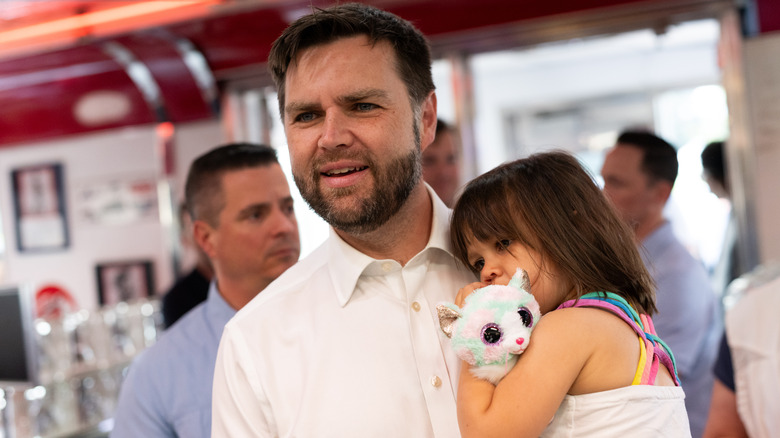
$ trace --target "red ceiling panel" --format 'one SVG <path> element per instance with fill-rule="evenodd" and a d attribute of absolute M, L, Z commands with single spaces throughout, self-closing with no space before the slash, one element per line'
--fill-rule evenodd
<path fill-rule="evenodd" d="M 290 21 L 311 10 L 312 5 L 325 6 L 331 2 L 316 0 L 241 1 L 223 0 L 223 6 L 242 3 L 241 11 L 224 7 L 214 9 L 214 15 L 154 29 L 141 30 L 114 38 L 83 42 L 77 47 L 0 61 L 0 146 L 101 129 L 160 121 L 122 65 L 112 59 L 102 46 L 109 41 L 119 42 L 146 66 L 160 89 L 167 119 L 175 123 L 216 116 L 198 86 L 174 45 L 176 38 L 187 39 L 200 51 L 217 80 L 229 80 L 239 71 L 244 74 L 260 75 L 272 43 Z M 413 22 L 434 41 L 456 34 L 468 36 L 485 28 L 494 28 L 536 19 L 609 7 L 658 4 L 653 0 L 564 0 L 548 2 L 515 0 L 367 0 Z M 127 99 L 129 110 L 117 121 L 86 126 L 74 117 L 74 107 L 84 95 L 101 90 L 109 90 Z M 665 4 L 674 5 L 676 0 L 665 0 Z M 697 0 L 681 0 L 677 3 L 691 3 Z"/>

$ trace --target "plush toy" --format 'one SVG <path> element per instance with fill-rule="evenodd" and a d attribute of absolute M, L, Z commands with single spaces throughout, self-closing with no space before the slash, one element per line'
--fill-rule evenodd
<path fill-rule="evenodd" d="M 505 376 L 518 360 L 518 356 L 526 349 L 530 340 L 531 331 L 541 317 L 539 305 L 529 291 L 529 280 L 525 271 L 519 268 L 508 285 L 490 285 L 476 290 L 465 299 L 463 309 L 452 303 L 444 303 L 437 306 L 439 320 L 442 331 L 451 339 L 451 344 L 457 356 L 471 365 L 471 371 L 476 377 L 484 379 L 496 384 Z"/>

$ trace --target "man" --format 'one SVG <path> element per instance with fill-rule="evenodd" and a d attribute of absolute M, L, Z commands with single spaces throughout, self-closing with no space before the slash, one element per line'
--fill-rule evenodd
<path fill-rule="evenodd" d="M 209 257 L 216 277 L 211 282 L 208 299 L 189 312 L 164 334 L 158 342 L 135 360 L 121 391 L 112 438 L 132 437 L 209 437 L 211 428 L 211 390 L 218 345 L 223 327 L 233 315 L 278 276 L 297 261 L 300 249 L 297 224 L 287 180 L 271 147 L 246 144 L 232 144 L 217 148 L 197 158 L 192 165 L 185 184 L 186 202 L 193 220 L 195 241 Z"/>
<path fill-rule="evenodd" d="M 282 276 L 237 314 L 225 328 L 217 361 L 213 393 L 214 423 L 212 437 L 286 436 L 307 437 L 458 437 L 455 397 L 459 361 L 442 339 L 435 314 L 436 303 L 453 300 L 459 288 L 474 280 L 466 268 L 455 261 L 448 244 L 448 209 L 422 179 L 420 154 L 433 140 L 436 123 L 436 98 L 430 70 L 430 51 L 424 36 L 409 23 L 389 13 L 365 5 L 347 4 L 317 11 L 294 22 L 274 44 L 268 61 L 276 82 L 295 182 L 309 205 L 332 226 L 328 241 Z"/>
<path fill-rule="evenodd" d="M 459 152 L 456 143 L 456 133 L 453 127 L 438 118 L 436 129 L 435 139 L 422 154 L 423 176 L 424 181 L 429 184 L 448 207 L 453 207 L 457 192 L 460 186 Z"/>
<path fill-rule="evenodd" d="M 693 436 L 700 437 L 706 423 L 713 380 L 712 367 L 716 353 L 720 327 L 717 297 L 713 292 L 705 269 L 674 236 L 671 224 L 663 217 L 663 209 L 669 197 L 678 172 L 678 163 L 675 149 L 670 144 L 653 134 L 642 132 L 625 132 L 619 136 L 616 146 L 607 154 L 601 172 L 604 179 L 604 190 L 626 222 L 633 227 L 637 240 L 643 247 L 642 256 L 656 284 L 658 314 L 653 317 L 658 334 L 671 348 L 676 359 L 680 379 L 686 394 L 686 404 Z"/>

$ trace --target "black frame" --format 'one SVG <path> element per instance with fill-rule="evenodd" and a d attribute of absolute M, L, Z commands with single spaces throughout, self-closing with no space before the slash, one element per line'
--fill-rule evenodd
<path fill-rule="evenodd" d="M 150 260 L 136 260 L 132 261 L 120 261 L 97 264 L 95 269 L 99 302 L 100 306 L 112 305 L 141 298 L 147 298 L 154 295 L 154 263 Z M 123 275 L 122 279 L 123 283 L 130 282 L 122 285 L 116 285 L 119 275 Z M 126 287 L 130 286 L 130 290 L 117 290 Z"/>
<path fill-rule="evenodd" d="M 27 166 L 13 169 L 11 173 L 11 180 L 13 191 L 13 200 L 15 216 L 15 226 L 17 247 L 20 252 L 49 251 L 66 249 L 70 244 L 70 238 L 66 210 L 66 200 L 63 179 L 63 167 L 61 163 L 44 164 Z M 62 234 L 58 238 L 62 243 L 56 244 L 41 243 L 30 241 L 39 233 L 30 233 L 29 230 L 25 231 L 23 222 L 31 222 L 48 216 L 49 218 L 59 219 L 62 229 L 51 229 L 47 230 Z M 33 177 L 36 183 L 32 188 L 27 186 Z M 31 196 L 35 198 L 36 207 L 30 205 Z M 48 224 L 47 227 L 57 226 L 56 220 L 53 224 Z M 37 195 L 27 195 L 36 191 Z"/>

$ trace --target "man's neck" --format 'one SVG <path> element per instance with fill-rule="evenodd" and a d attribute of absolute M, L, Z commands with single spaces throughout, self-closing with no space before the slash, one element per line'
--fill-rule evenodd
<path fill-rule="evenodd" d="M 662 215 L 660 215 L 650 220 L 645 221 L 639 224 L 635 228 L 635 233 L 637 241 L 640 242 L 644 241 L 648 236 L 663 225 L 665 221 L 666 221 Z"/>
<path fill-rule="evenodd" d="M 250 301 L 268 285 L 266 284 L 259 286 L 250 286 L 231 281 L 224 278 L 220 279 L 218 274 L 217 277 L 217 291 L 227 303 L 231 307 L 235 310 L 238 311 Z"/>
<path fill-rule="evenodd" d="M 371 232 L 359 234 L 349 234 L 336 229 L 337 234 L 346 242 L 359 251 L 375 259 L 390 259 L 398 261 L 401 265 L 405 265 L 408 261 L 423 249 L 429 240 L 432 227 L 433 211 L 432 200 L 422 181 L 412 192 L 407 200 L 398 212 L 382 226 Z"/>

